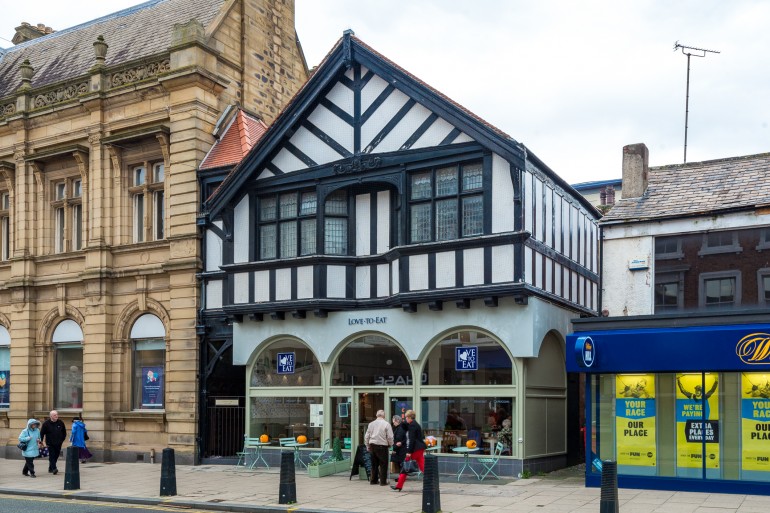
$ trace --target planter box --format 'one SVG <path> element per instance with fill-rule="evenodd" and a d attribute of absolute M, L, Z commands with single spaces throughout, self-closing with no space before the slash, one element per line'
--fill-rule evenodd
<path fill-rule="evenodd" d="M 326 462 L 317 465 L 312 465 L 308 466 L 308 477 L 322 477 L 346 471 L 348 471 L 350 467 L 350 460 Z"/>

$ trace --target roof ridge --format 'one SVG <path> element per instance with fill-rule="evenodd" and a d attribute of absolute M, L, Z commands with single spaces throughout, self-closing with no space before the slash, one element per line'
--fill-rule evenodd
<path fill-rule="evenodd" d="M 764 158 L 770 158 L 770 152 L 761 153 L 750 155 L 738 156 L 715 159 L 696 162 L 692 162 L 677 164 L 670 164 L 658 166 L 651 166 L 649 170 L 657 170 L 681 168 L 696 167 L 704 165 L 728 162 L 734 162 L 757 159 L 761 157 Z"/>
<path fill-rule="evenodd" d="M 5 49 L 5 52 L 9 53 L 18 49 L 20 50 L 38 43 L 43 40 L 49 40 L 84 28 L 107 20 L 129 15 L 144 9 L 169 0 L 148 0 L 143 3 L 126 8 L 73 26 L 58 30 L 40 37 L 32 39 Z"/>

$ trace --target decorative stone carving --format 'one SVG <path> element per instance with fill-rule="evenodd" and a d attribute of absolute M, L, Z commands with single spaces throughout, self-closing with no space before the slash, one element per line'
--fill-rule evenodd
<path fill-rule="evenodd" d="M 117 87 L 157 76 L 163 73 L 170 71 L 170 59 L 163 60 L 146 64 L 118 72 L 112 74 L 110 78 L 110 87 Z"/>
<path fill-rule="evenodd" d="M 334 166 L 334 173 L 338 175 L 359 173 L 367 170 L 374 169 L 380 166 L 382 161 L 380 157 L 368 156 L 357 156 L 344 163 L 338 164 Z"/>
<path fill-rule="evenodd" d="M 157 139 L 160 145 L 164 160 L 164 166 L 167 174 L 169 169 L 170 163 L 170 142 L 169 135 L 165 133 L 161 132 L 161 133 L 156 134 Z"/>
<path fill-rule="evenodd" d="M 106 145 L 112 164 L 113 169 L 116 178 L 119 178 L 122 163 L 121 161 L 122 153 L 121 148 L 113 145 Z"/>
<path fill-rule="evenodd" d="M 16 111 L 16 107 L 15 103 L 8 103 L 6 104 L 0 105 L 0 117 L 4 117 L 9 116 L 15 113 Z"/>
<path fill-rule="evenodd" d="M 78 166 L 80 172 L 84 187 L 88 180 L 89 164 L 89 154 L 81 151 L 76 151 L 72 154 Z"/>
<path fill-rule="evenodd" d="M 39 108 L 48 106 L 63 102 L 77 97 L 77 96 L 88 93 L 88 82 L 80 82 L 82 83 L 73 84 L 45 93 L 34 96 L 33 104 L 35 108 Z"/>
<path fill-rule="evenodd" d="M 93 44 L 94 48 L 96 63 L 97 66 L 104 66 L 108 46 L 105 41 L 103 35 L 99 35 L 96 40 Z"/>

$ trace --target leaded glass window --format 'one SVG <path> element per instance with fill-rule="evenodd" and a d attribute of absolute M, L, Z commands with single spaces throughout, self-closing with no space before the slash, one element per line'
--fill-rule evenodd
<path fill-rule="evenodd" d="M 452 240 L 459 238 L 484 234 L 483 167 L 480 161 L 461 165 L 445 166 L 427 171 L 422 171 L 412 174 L 409 180 L 410 190 L 409 197 L 411 201 L 409 217 L 410 223 L 409 231 L 411 243 Z"/>
<path fill-rule="evenodd" d="M 315 192 L 291 192 L 273 196 L 262 197 L 259 201 L 259 254 L 261 259 L 290 258 L 312 254 L 316 253 L 316 225 L 315 218 L 317 201 Z"/>

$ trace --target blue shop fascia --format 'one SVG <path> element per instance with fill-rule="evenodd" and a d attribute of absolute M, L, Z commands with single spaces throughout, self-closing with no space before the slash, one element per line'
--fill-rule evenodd
<path fill-rule="evenodd" d="M 711 312 L 669 315 L 581 319 L 573 321 L 574 332 L 567 338 L 567 372 L 585 373 L 586 463 L 586 486 L 600 486 L 602 462 L 609 460 L 617 461 L 619 487 L 737 493 L 770 494 L 770 324 L 767 312 L 756 311 L 716 315 Z"/>

